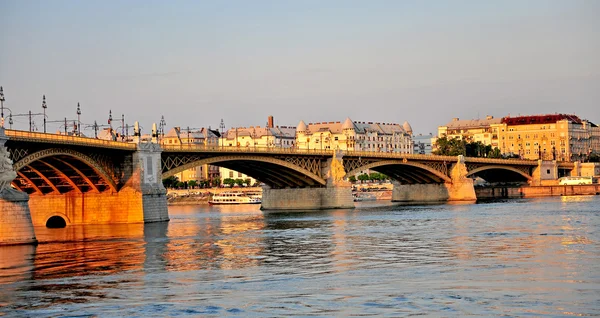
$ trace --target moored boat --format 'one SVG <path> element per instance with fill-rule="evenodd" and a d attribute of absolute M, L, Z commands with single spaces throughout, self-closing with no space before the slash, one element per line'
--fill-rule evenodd
<path fill-rule="evenodd" d="M 214 194 L 208 203 L 212 205 L 225 204 L 261 204 L 261 199 L 257 197 L 253 196 L 249 196 L 242 192 L 223 192 L 225 193 Z"/>

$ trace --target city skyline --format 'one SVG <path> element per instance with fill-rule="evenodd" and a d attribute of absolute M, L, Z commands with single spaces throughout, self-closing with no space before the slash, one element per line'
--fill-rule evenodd
<path fill-rule="evenodd" d="M 168 127 L 181 126 L 218 128 L 221 118 L 227 127 L 264 126 L 267 116 L 274 115 L 276 125 L 295 126 L 301 120 L 307 122 L 342 121 L 347 117 L 359 121 L 411 123 L 415 134 L 436 133 L 437 128 L 456 116 L 465 119 L 569 112 L 596 123 L 600 82 L 600 23 L 596 18 L 600 10 L 600 3 L 593 1 L 511 1 L 480 3 L 472 1 L 439 1 L 430 3 L 382 1 L 365 3 L 352 1 L 260 2 L 147 2 L 3 1 L 0 5 L 3 16 L 1 20 L 0 83 L 6 94 L 5 106 L 15 113 L 42 113 L 42 96 L 46 95 L 48 120 L 76 119 L 77 102 L 81 104 L 81 122 L 106 124 L 111 109 L 114 122 L 119 122 L 123 113 L 129 125 L 138 120 L 146 132 L 164 116 Z M 13 119 L 20 129 L 28 129 L 27 117 Z M 41 132 L 42 117 L 33 119 Z"/>

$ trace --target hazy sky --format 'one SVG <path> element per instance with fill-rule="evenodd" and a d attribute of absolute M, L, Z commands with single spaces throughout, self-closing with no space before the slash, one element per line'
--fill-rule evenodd
<path fill-rule="evenodd" d="M 139 120 L 145 132 L 164 115 L 168 126 L 218 127 L 222 117 L 227 127 L 265 125 L 268 115 L 274 115 L 276 125 L 295 125 L 299 122 L 342 121 L 347 117 L 357 121 L 411 123 L 415 133 L 429 133 L 456 117 L 467 119 L 481 117 L 562 112 L 575 114 L 600 124 L 600 0 L 402 1 L 297 0 L 293 1 L 58 1 L 0 0 L 0 86 L 4 87 L 6 105 L 13 113 L 40 112 L 42 95 L 46 95 L 49 121 L 76 118 L 76 104 L 81 103 L 83 123 L 106 123 L 110 108 L 116 121 L 124 113 L 127 123 Z M 28 129 L 27 117 L 14 117 L 15 128 Z M 42 131 L 42 116 L 35 116 L 37 129 Z M 53 124 L 49 130 L 56 131 L 58 124 Z"/>

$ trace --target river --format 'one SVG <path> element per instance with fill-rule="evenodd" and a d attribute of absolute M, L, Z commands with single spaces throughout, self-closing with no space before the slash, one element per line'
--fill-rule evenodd
<path fill-rule="evenodd" d="M 600 196 L 572 196 L 459 205 L 398 206 L 390 203 L 360 202 L 355 210 L 329 210 L 310 212 L 262 213 L 256 205 L 226 207 L 196 206 L 169 206 L 171 221 L 167 223 L 97 226 L 72 226 L 62 229 L 35 228 L 40 245 L 0 247 L 0 315 L 29 317 L 200 316 L 280 317 L 285 316 L 377 316 L 398 317 L 416 315 L 447 316 L 591 316 L 600 314 Z"/>

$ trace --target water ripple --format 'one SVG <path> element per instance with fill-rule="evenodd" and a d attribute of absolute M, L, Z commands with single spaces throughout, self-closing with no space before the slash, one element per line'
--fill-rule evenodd
<path fill-rule="evenodd" d="M 54 317 L 132 316 L 137 317 L 196 316 L 384 316 L 391 317 L 421 315 L 444 316 L 591 316 L 600 312 L 600 209 L 600 196 L 582 200 L 550 199 L 505 201 L 473 205 L 396 206 L 364 204 L 353 210 L 335 210 L 301 213 L 263 213 L 255 207 L 232 208 L 224 211 L 203 206 L 170 208 L 171 222 L 161 224 L 69 227 L 65 229 L 35 229 L 42 244 L 36 247 L 0 247 L 0 315 Z"/>

